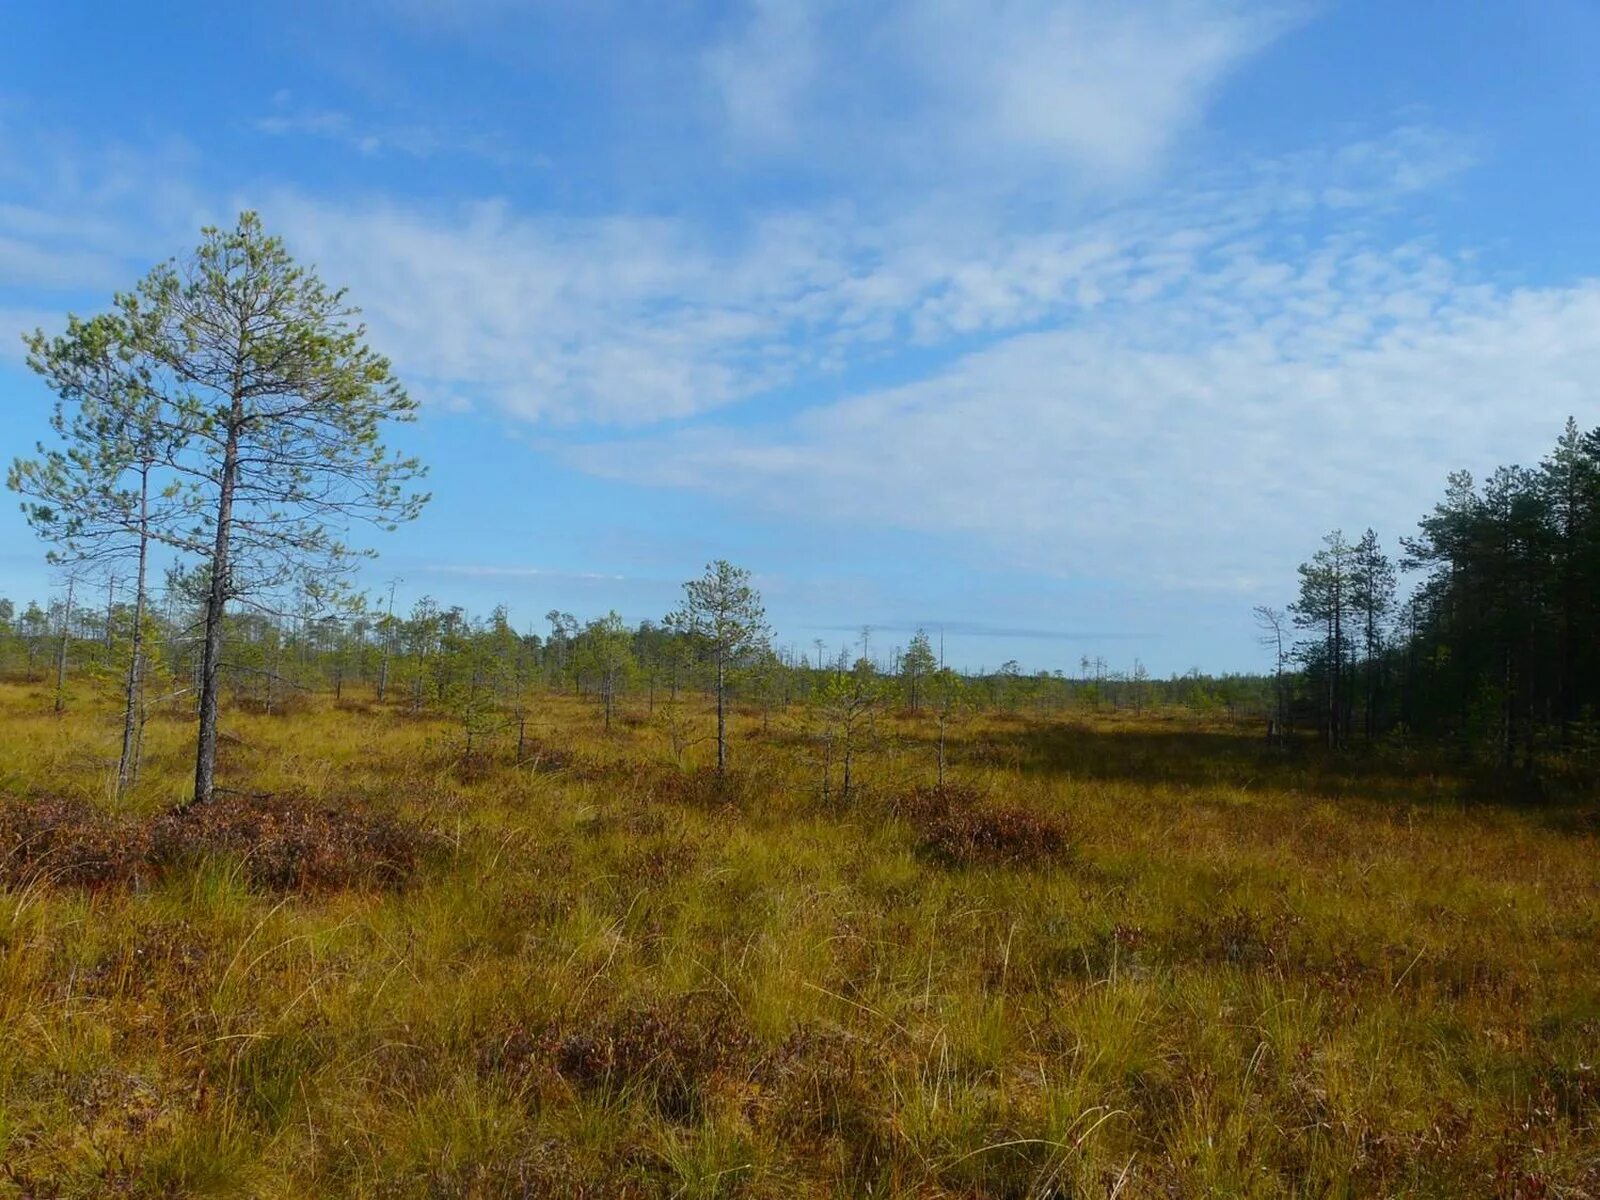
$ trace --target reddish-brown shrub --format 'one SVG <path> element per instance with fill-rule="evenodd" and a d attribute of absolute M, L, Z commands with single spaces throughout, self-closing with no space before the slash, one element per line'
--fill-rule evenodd
<path fill-rule="evenodd" d="M 709 810 L 742 809 L 754 798 L 756 787 L 751 777 L 737 771 L 718 772 L 714 767 L 702 767 L 687 771 L 669 767 L 654 769 L 643 782 L 653 800 Z"/>
<path fill-rule="evenodd" d="M 393 888 L 408 880 L 439 845 L 436 838 L 416 826 L 391 817 L 321 805 L 296 797 L 246 797 L 223 795 L 210 804 L 170 810 L 144 821 L 112 815 L 86 802 L 52 797 L 16 799 L 0 804 L 0 883 L 46 882 L 95 888 L 130 882 L 141 874 L 152 877 L 209 855 L 226 854 L 243 858 L 245 876 L 253 886 L 274 890 L 317 890 L 369 884 Z"/>
<path fill-rule="evenodd" d="M 323 805 L 292 796 L 222 796 L 210 803 L 172 810 L 154 820 L 150 836 L 150 861 L 157 869 L 214 854 L 238 855 L 243 859 L 246 876 L 252 885 L 273 890 L 323 890 L 365 884 L 396 888 L 410 878 L 436 843 L 425 831 L 392 817 Z"/>
<path fill-rule="evenodd" d="M 308 692 L 300 690 L 285 690 L 273 696 L 270 701 L 262 695 L 238 695 L 232 701 L 238 711 L 255 715 L 286 718 L 303 715 L 311 708 L 312 699 Z"/>
<path fill-rule="evenodd" d="M 571 771 L 579 765 L 578 757 L 571 750 L 545 742 L 530 736 L 523 739 L 520 756 L 516 761 L 519 766 L 529 770 L 553 774 Z"/>
<path fill-rule="evenodd" d="M 761 1066 L 759 1074 L 762 1102 L 759 1120 L 786 1138 L 807 1141 L 838 1137 L 855 1146 L 873 1150 L 886 1136 L 886 1112 L 880 1093 L 882 1081 L 873 1067 L 882 1061 L 882 1049 L 843 1031 L 811 1026 L 798 1027 Z"/>
<path fill-rule="evenodd" d="M 134 820 L 113 816 L 83 800 L 50 796 L 26 799 L 11 799 L 0 805 L 0 884 L 27 883 L 37 880 L 95 888 L 130 880 L 143 864 L 148 846 L 147 832 Z"/>
<path fill-rule="evenodd" d="M 641 1089 L 664 1116 L 677 1121 L 694 1120 L 701 1111 L 704 1089 L 714 1075 L 748 1056 L 753 1041 L 735 1011 L 712 996 L 694 995 L 619 1012 L 580 1024 L 557 1022 L 530 1029 L 521 1025 L 499 1038 L 480 1057 L 480 1069 L 536 1085 L 541 1077 L 554 1074 L 580 1090 L 598 1092 Z"/>
<path fill-rule="evenodd" d="M 983 799 L 973 788 L 948 784 L 916 789 L 901 796 L 893 805 L 894 813 L 911 824 L 918 834 L 919 849 L 931 859 L 951 866 L 986 865 L 1023 866 L 1057 860 L 1070 849 L 1067 827 L 1057 818 L 1022 807 Z"/>

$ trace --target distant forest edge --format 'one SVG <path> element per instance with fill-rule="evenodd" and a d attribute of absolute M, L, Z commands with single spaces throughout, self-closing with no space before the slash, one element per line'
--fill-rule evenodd
<path fill-rule="evenodd" d="M 645 619 L 631 626 L 616 613 L 583 622 L 569 612 L 550 610 L 537 631 L 514 629 L 503 605 L 482 618 L 424 595 L 403 615 L 363 609 L 339 614 L 256 610 L 229 613 L 223 674 L 230 702 L 253 711 L 289 713 L 315 692 L 346 700 L 356 692 L 411 712 L 442 711 L 484 730 L 508 723 L 544 693 L 563 692 L 592 700 L 602 721 L 628 699 L 652 713 L 690 693 L 713 695 L 716 685 L 699 636 L 664 620 Z M 776 646 L 765 640 L 739 653 L 727 672 L 728 695 L 749 711 L 770 712 L 819 698 L 827 684 L 846 678 L 871 680 L 877 705 L 926 714 L 943 707 L 1043 715 L 1074 710 L 1128 711 L 1179 708 L 1201 715 L 1263 719 L 1274 710 L 1275 683 L 1271 674 L 1204 674 L 1197 669 L 1167 678 L 1152 677 L 1135 658 L 1132 668 L 1117 669 L 1102 658 L 1081 658 L 1076 671 L 1024 670 L 1015 660 L 981 671 L 941 667 L 934 638 L 925 630 L 880 654 L 869 644 L 877 636 L 866 627 L 868 648 L 859 634 L 842 645 Z M 66 688 L 63 704 L 82 686 L 120 699 L 133 611 L 121 581 L 76 582 L 70 610 L 65 592 L 43 605 L 0 599 L 0 677 Z M 147 614 L 146 644 L 152 703 L 193 697 L 204 584 L 173 570 Z"/>
<path fill-rule="evenodd" d="M 1299 570 L 1300 594 L 1285 610 L 1262 605 L 1254 611 L 1273 669 L 1263 674 L 1150 676 L 1136 658 L 1127 670 L 1084 656 L 1073 671 L 1026 671 L 1014 661 L 973 673 L 945 669 L 927 632 L 875 654 L 870 626 L 847 644 L 774 647 L 766 637 L 749 638 L 726 662 L 725 692 L 733 701 L 765 713 L 822 699 L 844 681 L 872 692 L 874 706 L 896 705 L 913 712 L 967 708 L 1048 714 L 1070 711 L 1173 709 L 1266 722 L 1275 737 L 1314 737 L 1335 748 L 1423 739 L 1449 745 L 1483 764 L 1527 772 L 1556 761 L 1591 774 L 1600 742 L 1600 428 L 1585 434 L 1570 420 L 1552 452 L 1537 468 L 1501 467 L 1479 486 L 1467 472 L 1451 474 L 1444 498 L 1391 558 L 1371 529 L 1354 542 L 1336 530 Z M 223 674 L 232 703 L 268 712 L 291 710 L 308 693 L 363 689 L 411 711 L 440 710 L 458 717 L 470 747 L 528 720 L 529 704 L 541 689 L 591 697 L 609 725 L 619 701 L 632 696 L 652 713 L 687 690 L 717 692 L 701 635 L 670 618 L 628 626 L 616 612 L 585 622 L 566 612 L 550 610 L 540 632 L 514 630 L 503 607 L 482 618 L 424 596 L 404 615 L 363 606 L 338 613 L 318 612 L 310 595 L 302 606 L 230 613 Z M 0 673 L 69 688 L 75 680 L 117 691 L 135 610 L 114 579 L 79 580 L 45 606 L 0 600 Z M 194 694 L 206 585 L 203 575 L 171 569 L 160 601 L 146 612 L 152 694 L 176 702 Z M 1411 576 L 1411 593 L 1401 596 L 1401 573 Z"/>

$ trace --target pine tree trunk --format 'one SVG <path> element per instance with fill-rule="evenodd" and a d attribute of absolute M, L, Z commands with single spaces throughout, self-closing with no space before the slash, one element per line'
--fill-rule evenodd
<path fill-rule="evenodd" d="M 219 690 L 224 608 L 227 597 L 232 510 L 238 463 L 238 441 L 243 415 L 243 400 L 235 395 L 225 448 L 206 611 L 200 678 L 199 719 L 194 797 L 194 803 L 207 804 L 213 799 L 219 710 Z"/>

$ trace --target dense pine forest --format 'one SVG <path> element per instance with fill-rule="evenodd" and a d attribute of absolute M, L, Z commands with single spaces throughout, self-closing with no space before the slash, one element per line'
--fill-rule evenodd
<path fill-rule="evenodd" d="M 1570 418 L 1554 449 L 1537 467 L 1502 466 L 1479 486 L 1467 471 L 1451 474 L 1442 501 L 1401 541 L 1398 557 L 1387 556 L 1372 530 L 1353 543 L 1336 530 L 1300 569 L 1300 591 L 1287 613 L 1268 607 L 1256 610 L 1266 640 L 1293 671 L 1285 680 L 1284 703 L 1333 746 L 1420 737 L 1447 744 L 1482 762 L 1534 772 L 1540 763 L 1560 759 L 1589 764 L 1600 747 L 1600 665 L 1595 659 L 1600 633 L 1600 428 L 1584 433 Z M 1416 583 L 1408 591 L 1397 587 L 1397 571 Z"/>

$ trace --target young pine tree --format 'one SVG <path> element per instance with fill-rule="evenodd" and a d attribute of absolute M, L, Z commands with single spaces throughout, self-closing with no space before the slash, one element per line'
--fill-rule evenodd
<path fill-rule="evenodd" d="M 335 580 L 358 556 L 339 536 L 351 523 L 364 522 L 388 529 L 415 517 L 428 497 L 409 488 L 423 473 L 417 460 L 389 455 L 380 438 L 386 424 L 413 420 L 416 408 L 383 358 L 372 351 L 343 291 L 327 288 L 315 273 L 295 263 L 279 239 L 267 235 L 254 213 L 243 213 L 233 230 L 207 228 L 198 247 L 184 262 L 161 264 L 117 304 L 138 334 L 118 352 L 131 356 L 171 385 L 163 399 L 171 423 L 184 433 L 183 449 L 167 464 L 207 513 L 193 535 L 206 547 L 194 800 L 205 804 L 214 793 L 220 675 L 226 608 L 238 598 L 270 596 L 297 580 Z"/>
<path fill-rule="evenodd" d="M 169 465 L 185 449 L 189 435 L 161 394 L 162 371 L 138 350 L 152 340 L 157 324 L 128 297 L 118 297 L 119 312 L 83 320 L 69 316 L 66 333 L 50 339 L 40 330 L 28 337 L 28 364 L 58 396 L 51 423 L 59 442 L 54 447 L 38 446 L 38 457 L 13 463 L 7 485 L 25 497 L 23 512 L 38 534 L 55 544 L 49 559 L 81 569 L 108 570 L 131 561 L 134 581 L 128 656 L 124 673 L 122 731 L 116 789 L 119 796 L 133 783 L 136 770 L 136 734 L 146 668 L 145 646 L 150 558 L 153 543 L 184 550 L 196 549 L 189 533 L 197 514 L 194 493 L 183 488 Z M 107 642 L 111 645 L 112 615 L 108 605 Z"/>
<path fill-rule="evenodd" d="M 724 773 L 727 761 L 726 708 L 729 670 L 740 657 L 764 645 L 768 631 L 759 593 L 751 585 L 749 572 L 720 559 L 708 565 L 701 578 L 684 583 L 685 601 L 668 619 L 673 629 L 683 633 L 702 648 L 713 664 L 716 702 L 717 770 Z"/>

